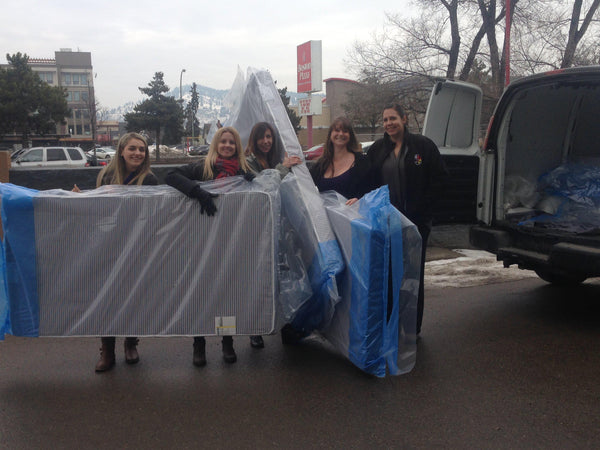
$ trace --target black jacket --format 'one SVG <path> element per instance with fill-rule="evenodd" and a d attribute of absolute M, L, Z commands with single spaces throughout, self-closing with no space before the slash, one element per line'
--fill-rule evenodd
<path fill-rule="evenodd" d="M 197 162 L 178 167 L 168 172 L 165 178 L 165 183 L 177 189 L 181 192 L 188 196 L 190 196 L 191 191 L 198 185 L 197 181 L 209 181 L 212 179 L 204 179 L 204 166 L 206 159 L 202 159 Z M 243 175 L 246 173 L 240 168 L 237 175 Z"/>
<path fill-rule="evenodd" d="M 405 206 L 394 204 L 405 216 L 419 227 L 430 225 L 432 219 L 434 203 L 440 196 L 447 176 L 447 172 L 436 144 L 427 137 L 410 133 L 406 131 L 404 137 L 403 145 L 407 146 L 404 169 L 406 180 Z M 371 163 L 373 188 L 383 186 L 382 169 L 384 161 L 393 150 L 396 145 L 386 132 L 383 138 L 376 141 L 369 149 L 367 156 Z"/>

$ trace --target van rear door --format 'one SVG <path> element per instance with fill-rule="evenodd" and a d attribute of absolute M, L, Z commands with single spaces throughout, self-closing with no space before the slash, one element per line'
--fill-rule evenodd
<path fill-rule="evenodd" d="M 433 140 L 439 149 L 449 174 L 449 181 L 445 194 L 437 206 L 441 215 L 439 222 L 475 222 L 477 207 L 477 189 L 480 161 L 480 148 L 479 143 L 482 100 L 482 90 L 477 86 L 469 83 L 445 80 L 437 82 L 434 86 L 430 97 L 423 128 L 423 134 Z"/>

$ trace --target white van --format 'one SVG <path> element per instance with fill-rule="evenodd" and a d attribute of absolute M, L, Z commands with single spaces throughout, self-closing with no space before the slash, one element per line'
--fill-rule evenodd
<path fill-rule="evenodd" d="M 51 147 L 35 147 L 22 151 L 12 163 L 13 167 L 85 167 L 87 159 L 82 149 L 78 147 L 64 147 L 55 146 Z"/>
<path fill-rule="evenodd" d="M 483 146 L 478 152 L 479 168 L 477 203 L 477 225 L 470 230 L 470 242 L 475 246 L 493 253 L 507 267 L 516 264 L 519 268 L 533 270 L 545 281 L 558 284 L 573 284 L 582 282 L 587 278 L 600 276 L 600 125 L 600 66 L 560 70 L 519 79 L 508 86 L 496 105 Z M 424 132 L 445 140 L 451 145 L 457 141 L 464 150 L 470 140 L 476 145 L 482 92 L 475 86 L 464 83 L 440 82 L 435 88 L 430 101 Z"/>

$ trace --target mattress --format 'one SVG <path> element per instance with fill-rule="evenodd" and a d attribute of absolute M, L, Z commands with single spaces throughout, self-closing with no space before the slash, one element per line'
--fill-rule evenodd
<path fill-rule="evenodd" d="M 275 331 L 277 318 L 277 247 L 278 193 L 264 191 L 238 177 L 240 179 L 204 186 L 219 195 L 215 200 L 218 212 L 212 217 L 201 214 L 198 203 L 168 186 L 106 186 L 81 194 L 62 191 L 34 191 L 7 184 L 0 185 L 4 239 L 4 260 L 7 285 L 4 309 L 8 305 L 10 323 L 5 331 L 20 336 L 79 336 L 254 335 L 268 334 Z"/>
<path fill-rule="evenodd" d="M 416 361 L 416 322 L 420 267 L 421 238 L 415 226 L 390 204 L 388 188 L 385 186 L 366 195 L 352 207 L 345 206 L 345 198 L 334 192 L 324 193 L 325 206 L 333 229 L 341 248 L 346 268 L 340 281 L 339 291 L 341 298 L 330 323 L 321 333 L 341 353 L 363 371 L 381 377 L 388 373 L 396 375 L 412 370 Z"/>

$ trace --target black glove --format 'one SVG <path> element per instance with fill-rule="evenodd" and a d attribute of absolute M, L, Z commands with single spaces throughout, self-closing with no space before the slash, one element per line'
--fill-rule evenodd
<path fill-rule="evenodd" d="M 244 174 L 243 176 L 246 181 L 251 182 L 256 178 L 256 176 L 253 172 L 249 171 L 245 173 Z"/>
<path fill-rule="evenodd" d="M 197 186 L 190 192 L 190 196 L 197 199 L 199 201 L 201 209 L 201 215 L 206 211 L 207 216 L 213 216 L 217 210 L 217 209 L 213 201 L 213 198 L 217 197 L 217 194 L 213 194 L 208 192 L 200 187 L 201 186 Z"/>

